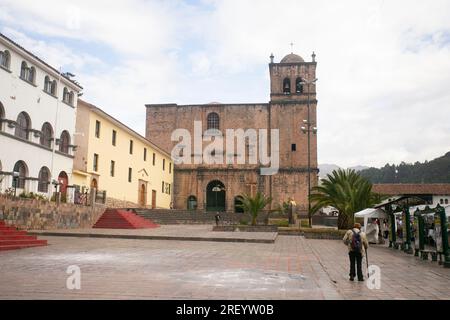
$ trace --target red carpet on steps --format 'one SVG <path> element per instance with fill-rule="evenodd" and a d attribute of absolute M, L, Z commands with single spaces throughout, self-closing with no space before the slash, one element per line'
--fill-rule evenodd
<path fill-rule="evenodd" d="M 123 229 L 135 229 L 152 228 L 156 228 L 160 226 L 151 221 L 143 218 L 131 212 L 123 210 L 115 209 L 107 209 L 94 225 L 93 228 Z"/>
<path fill-rule="evenodd" d="M 14 227 L 5 225 L 5 222 L 0 220 L 0 251 L 19 249 L 40 246 L 47 246 L 47 240 L 37 240 L 36 236 L 27 235 L 27 231 L 19 231 Z"/>

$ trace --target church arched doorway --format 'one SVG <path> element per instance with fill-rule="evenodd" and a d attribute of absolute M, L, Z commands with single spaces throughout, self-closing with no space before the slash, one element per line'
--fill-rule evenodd
<path fill-rule="evenodd" d="M 143 182 L 140 187 L 139 194 L 139 202 L 140 206 L 146 207 L 146 193 L 147 193 L 145 184 Z"/>
<path fill-rule="evenodd" d="M 96 179 L 94 177 L 91 182 L 91 186 L 90 184 L 91 189 L 98 189 L 98 183 Z"/>
<path fill-rule="evenodd" d="M 210 182 L 207 186 L 206 193 L 206 211 L 225 211 L 225 201 L 226 197 L 225 188 L 224 184 L 220 180 L 215 180 Z"/>
<path fill-rule="evenodd" d="M 68 183 L 68 176 L 66 172 L 64 171 L 59 172 L 58 181 L 60 185 L 60 190 L 61 194 L 66 194 Z"/>
<path fill-rule="evenodd" d="M 187 209 L 190 210 L 196 210 L 197 208 L 197 198 L 194 196 L 192 195 L 188 197 L 187 204 Z"/>

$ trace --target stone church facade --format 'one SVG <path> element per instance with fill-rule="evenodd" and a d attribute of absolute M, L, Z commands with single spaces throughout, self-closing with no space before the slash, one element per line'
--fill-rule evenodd
<path fill-rule="evenodd" d="M 271 208 L 275 208 L 277 204 L 292 198 L 297 204 L 297 210 L 304 215 L 307 211 L 308 181 L 308 127 L 310 140 L 310 187 L 317 185 L 317 137 L 315 132 L 317 100 L 315 82 L 317 65 L 314 53 L 311 62 L 306 62 L 298 55 L 291 53 L 283 58 L 279 63 L 274 63 L 272 54 L 269 66 L 271 86 L 270 99 L 269 103 L 241 104 L 221 104 L 215 103 L 198 105 L 152 104 L 146 105 L 146 137 L 169 153 L 179 141 L 171 141 L 172 132 L 176 129 L 185 128 L 194 138 L 194 121 L 202 121 L 202 132 L 208 129 L 218 129 L 225 135 L 226 129 L 270 129 L 279 129 L 279 171 L 273 175 L 261 175 L 260 164 L 204 164 L 179 164 L 174 167 L 173 205 L 175 209 L 190 209 L 234 212 L 239 210 L 236 206 L 239 202 L 239 195 L 244 193 L 253 194 L 260 191 L 273 198 Z M 252 147 L 247 142 L 246 149 L 247 156 Z M 308 104 L 309 106 L 309 127 L 305 122 L 308 118 Z M 204 147 L 211 142 L 202 142 Z M 192 148 L 192 157 L 196 156 Z"/>

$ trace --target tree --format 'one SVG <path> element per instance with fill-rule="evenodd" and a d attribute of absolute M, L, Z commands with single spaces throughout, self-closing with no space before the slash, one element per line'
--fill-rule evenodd
<path fill-rule="evenodd" d="M 398 165 L 393 165 L 387 164 L 381 168 L 371 168 L 363 170 L 359 173 L 363 176 L 367 178 L 373 183 L 450 183 L 450 151 L 443 156 L 429 161 L 421 163 L 417 161 L 413 164 L 403 162 Z"/>
<path fill-rule="evenodd" d="M 272 201 L 272 197 L 267 197 L 263 194 L 261 192 L 257 192 L 255 196 L 253 197 L 250 195 L 246 194 L 242 195 L 242 204 L 238 206 L 243 208 L 245 213 L 249 213 L 251 215 L 252 219 L 252 225 L 256 225 L 256 220 L 259 214 L 264 208 L 268 204 Z"/>
<path fill-rule="evenodd" d="M 310 212 L 316 212 L 321 208 L 327 206 L 331 206 L 335 208 L 339 211 L 338 220 L 338 229 L 346 229 L 351 228 L 354 221 L 354 213 L 379 203 L 381 198 L 378 194 L 372 192 L 372 184 L 365 178 L 360 175 L 354 170 L 344 170 L 340 169 L 334 171 L 325 178 L 321 185 L 316 187 L 312 188 L 313 193 L 311 194 L 310 199 L 314 204 Z"/>

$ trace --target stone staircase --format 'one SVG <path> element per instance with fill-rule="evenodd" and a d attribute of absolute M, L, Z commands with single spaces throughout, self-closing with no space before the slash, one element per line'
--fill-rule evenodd
<path fill-rule="evenodd" d="M 0 251 L 12 250 L 32 247 L 41 246 L 47 246 L 47 240 L 38 240 L 36 236 L 28 235 L 26 231 L 18 231 L 15 227 L 6 225 L 5 222 L 0 220 Z"/>
<path fill-rule="evenodd" d="M 164 224 L 168 225 L 173 224 L 215 224 L 215 218 L 216 212 L 208 212 L 192 210 L 179 210 L 157 209 L 140 209 L 136 208 L 132 209 L 135 213 L 144 218 L 159 224 Z M 221 219 L 221 223 L 225 224 L 238 223 L 241 219 L 246 218 L 247 222 L 249 220 L 248 216 L 241 213 L 230 213 L 220 212 Z M 264 213 L 258 218 L 258 222 L 263 222 L 265 218 Z"/>

